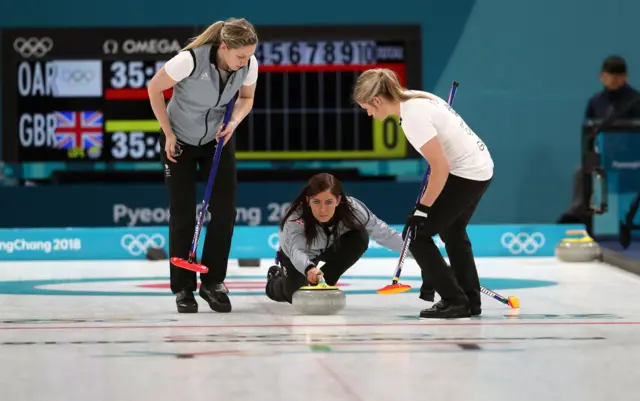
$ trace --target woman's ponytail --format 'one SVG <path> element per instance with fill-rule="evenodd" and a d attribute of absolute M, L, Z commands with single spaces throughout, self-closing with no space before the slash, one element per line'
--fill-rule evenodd
<path fill-rule="evenodd" d="M 192 41 L 182 50 L 187 50 L 204 45 L 210 43 L 219 43 L 222 29 L 225 23 L 224 21 L 218 21 L 210 26 L 198 36 L 192 39 Z"/>
<path fill-rule="evenodd" d="M 253 25 L 245 19 L 231 18 L 225 21 L 219 21 L 211 25 L 204 31 L 190 42 L 183 50 L 189 50 L 209 43 L 218 44 L 225 43 L 230 49 L 234 49 L 252 45 L 259 43 L 256 31 Z"/>

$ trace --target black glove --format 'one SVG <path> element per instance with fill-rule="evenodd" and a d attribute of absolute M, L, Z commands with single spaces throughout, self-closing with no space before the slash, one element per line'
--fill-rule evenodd
<path fill-rule="evenodd" d="M 407 223 L 403 231 L 402 236 L 404 240 L 409 228 L 411 229 L 411 236 L 410 240 L 413 241 L 415 240 L 417 231 L 419 230 L 427 224 L 428 217 L 430 213 L 430 207 L 426 206 L 422 204 L 418 203 L 414 209 L 412 214 L 408 216 Z"/>

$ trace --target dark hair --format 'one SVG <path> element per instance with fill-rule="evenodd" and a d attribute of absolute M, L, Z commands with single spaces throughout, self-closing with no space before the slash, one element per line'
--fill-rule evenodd
<path fill-rule="evenodd" d="M 362 223 L 356 216 L 354 209 L 349 201 L 340 181 L 333 175 L 326 173 L 321 173 L 313 176 L 292 203 L 289 209 L 281 221 L 280 228 L 282 229 L 287 221 L 294 221 L 298 219 L 303 219 L 305 237 L 307 246 L 310 247 L 317 234 L 317 230 L 319 223 L 315 218 L 310 207 L 307 202 L 307 199 L 325 191 L 330 190 L 335 197 L 340 197 L 340 202 L 336 208 L 330 223 L 335 226 L 339 223 L 343 223 L 346 228 L 352 230 L 364 231 L 365 227 Z M 292 213 L 296 213 L 295 217 L 291 219 Z"/>
<path fill-rule="evenodd" d="M 623 75 L 627 73 L 627 67 L 625 59 L 619 56 L 611 56 L 604 60 L 602 67 L 602 72 L 603 72 L 615 75 Z"/>

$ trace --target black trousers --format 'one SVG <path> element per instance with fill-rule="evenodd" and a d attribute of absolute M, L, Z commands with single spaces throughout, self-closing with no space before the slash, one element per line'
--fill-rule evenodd
<path fill-rule="evenodd" d="M 325 280 L 328 285 L 335 285 L 341 276 L 361 258 L 368 248 L 369 239 L 366 232 L 348 231 L 338 238 L 336 242 L 324 252 L 312 261 L 317 265 L 320 261 L 324 261 L 325 265 L 321 267 Z M 266 295 L 271 299 L 278 302 L 286 302 L 291 303 L 293 295 L 300 287 L 309 285 L 305 275 L 297 270 L 293 265 L 291 261 L 283 252 L 279 251 L 280 263 L 284 270 L 284 276 L 278 276 L 267 280 Z"/>
<path fill-rule="evenodd" d="M 169 232 L 169 249 L 170 257 L 188 258 L 197 219 L 196 205 L 201 203 L 202 199 L 196 199 L 196 181 L 207 182 L 216 148 L 215 141 L 199 146 L 180 143 L 183 153 L 175 157 L 176 163 L 167 160 L 164 150 L 165 136 L 161 135 L 162 160 L 165 171 L 165 180 L 168 191 L 170 207 Z M 236 195 L 237 183 L 235 149 L 235 136 L 233 136 L 222 150 L 208 206 L 211 215 L 203 245 L 201 263 L 209 268 L 209 272 L 200 276 L 202 284 L 206 285 L 223 282 L 226 277 L 228 260 L 236 215 Z M 197 287 L 196 273 L 170 265 L 170 282 L 171 290 L 174 294 L 183 290 L 196 291 Z M 200 241 L 204 240 L 201 234 Z"/>
<path fill-rule="evenodd" d="M 439 293 L 442 300 L 446 302 L 461 303 L 481 306 L 480 284 L 472 249 L 472 245 L 466 231 L 467 226 L 491 180 L 483 181 L 475 181 L 466 179 L 450 174 L 441 193 L 432 206 L 427 220 L 427 224 L 417 230 L 415 240 L 410 243 L 410 251 L 421 269 L 423 281 L 423 289 L 432 288 Z M 450 261 L 451 267 L 447 265 L 440 251 L 435 244 L 432 237 L 438 234 L 444 243 Z"/>

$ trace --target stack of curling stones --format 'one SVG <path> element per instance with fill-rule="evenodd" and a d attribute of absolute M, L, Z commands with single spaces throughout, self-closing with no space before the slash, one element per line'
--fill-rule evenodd
<path fill-rule="evenodd" d="M 329 286 L 325 281 L 321 275 L 317 285 L 304 286 L 294 293 L 292 297 L 292 304 L 295 311 L 300 314 L 305 315 L 331 315 L 340 312 L 346 306 L 346 297 L 343 291 L 334 286 Z"/>
<path fill-rule="evenodd" d="M 555 256 L 560 260 L 564 262 L 588 262 L 601 259 L 601 248 L 588 234 L 585 230 L 568 230 L 566 235 L 581 235 L 581 237 L 575 238 L 565 238 L 555 247 Z"/>

